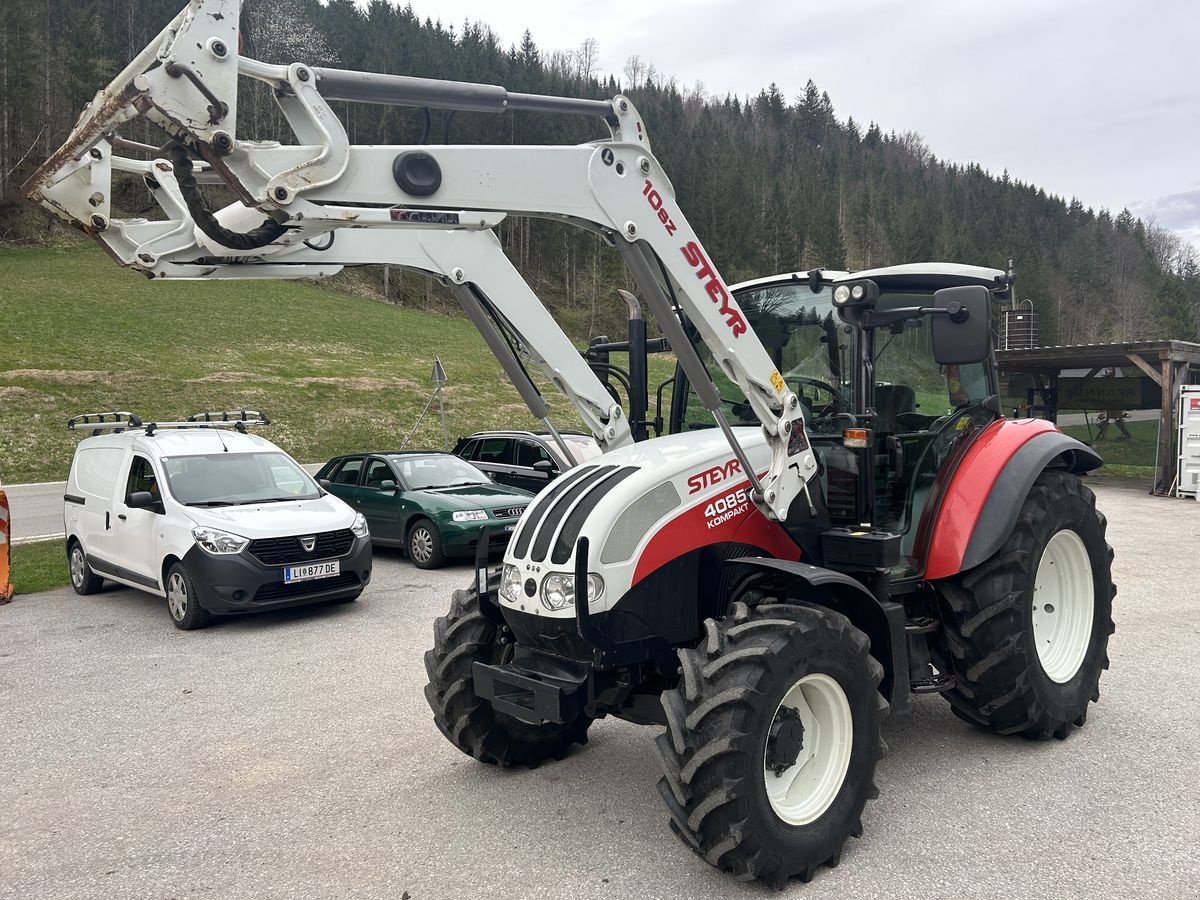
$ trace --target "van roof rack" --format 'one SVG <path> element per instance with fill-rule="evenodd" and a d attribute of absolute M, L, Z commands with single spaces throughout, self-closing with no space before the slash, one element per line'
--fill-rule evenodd
<path fill-rule="evenodd" d="M 240 422 L 249 425 L 271 425 L 270 417 L 260 411 L 243 409 L 239 410 L 209 411 L 196 413 L 188 417 L 188 422 L 222 423 L 233 423 Z"/>
<path fill-rule="evenodd" d="M 233 410 L 229 411 L 203 412 L 194 414 L 184 421 L 146 422 L 136 415 L 128 412 L 108 412 L 81 414 L 71 418 L 66 425 L 71 430 L 90 430 L 93 436 L 106 431 L 116 433 L 128 430 L 144 430 L 148 437 L 162 429 L 231 428 L 246 435 L 248 426 L 261 426 L 271 424 L 271 419 L 264 413 L 254 410 Z"/>
<path fill-rule="evenodd" d="M 104 431 L 120 432 L 128 428 L 138 428 L 143 426 L 142 420 L 136 415 L 127 411 L 111 411 L 109 412 L 99 412 L 77 415 L 68 420 L 67 426 L 69 430 L 82 430 L 91 429 L 94 436 Z"/>

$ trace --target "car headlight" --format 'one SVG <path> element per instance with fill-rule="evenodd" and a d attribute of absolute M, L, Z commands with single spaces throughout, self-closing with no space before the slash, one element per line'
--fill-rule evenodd
<path fill-rule="evenodd" d="M 506 564 L 503 569 L 499 592 L 501 597 L 512 603 L 517 603 L 522 595 L 522 577 L 517 565 Z"/>
<path fill-rule="evenodd" d="M 249 543 L 248 539 L 237 535 L 209 527 L 197 526 L 192 529 L 192 535 L 197 544 L 207 552 L 217 555 L 234 554 L 243 550 Z"/>
<path fill-rule="evenodd" d="M 464 522 L 486 520 L 488 516 L 486 511 L 482 510 L 467 510 L 463 511 L 457 511 L 452 513 L 452 519 L 456 522 Z"/>
<path fill-rule="evenodd" d="M 541 592 L 541 600 L 544 606 L 551 610 L 560 610 L 573 605 L 575 600 L 575 575 L 566 573 L 551 573 L 542 581 Z M 602 598 L 604 590 L 603 579 L 598 574 L 590 573 L 587 577 L 587 600 L 591 602 Z"/>
<path fill-rule="evenodd" d="M 351 526 L 351 530 L 354 535 L 359 538 L 366 538 L 369 534 L 369 530 L 367 522 L 363 514 L 357 513 Z"/>

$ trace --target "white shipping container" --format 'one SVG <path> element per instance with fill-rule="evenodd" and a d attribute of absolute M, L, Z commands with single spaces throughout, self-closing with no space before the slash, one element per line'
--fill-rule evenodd
<path fill-rule="evenodd" d="M 1196 498 L 1200 495 L 1200 385 L 1181 385 L 1180 390 L 1178 414 L 1179 430 L 1179 461 L 1177 487 L 1178 496 Z"/>

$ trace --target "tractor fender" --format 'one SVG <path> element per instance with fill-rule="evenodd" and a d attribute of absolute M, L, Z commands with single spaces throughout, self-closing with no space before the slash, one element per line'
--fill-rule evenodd
<path fill-rule="evenodd" d="M 848 574 L 801 562 L 763 557 L 740 557 L 725 563 L 751 569 L 737 584 L 732 596 L 736 597 L 749 588 L 774 587 L 789 597 L 829 607 L 842 613 L 869 638 L 872 654 L 885 669 L 880 691 L 890 702 L 894 712 L 906 711 L 910 705 L 907 647 L 904 630 L 905 612 L 902 604 L 878 599 L 866 586 Z"/>
<path fill-rule="evenodd" d="M 977 566 L 995 554 L 1011 536 L 1024 500 L 1038 477 L 1046 468 L 1061 468 L 1078 475 L 1102 466 L 1103 460 L 1093 449 L 1061 432 L 1056 426 L 1043 420 L 1002 420 L 987 427 L 967 452 L 944 491 L 931 532 L 924 576 L 928 581 L 945 578 Z"/>

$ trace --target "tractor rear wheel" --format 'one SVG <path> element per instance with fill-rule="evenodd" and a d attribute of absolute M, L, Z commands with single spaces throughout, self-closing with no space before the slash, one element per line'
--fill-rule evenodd
<path fill-rule="evenodd" d="M 821 865 L 837 866 L 845 839 L 861 834 L 861 815 L 866 801 L 878 794 L 873 785 L 874 768 L 885 750 L 879 730 L 889 708 L 878 689 L 884 670 L 870 654 L 868 637 L 837 612 L 809 605 L 770 603 L 750 607 L 738 601 L 724 620 L 706 620 L 707 639 L 699 648 L 680 650 L 681 684 L 661 696 L 669 728 L 656 741 L 665 774 L 658 782 L 675 834 L 711 864 L 742 879 L 761 878 L 778 887 L 795 875 L 807 882 Z"/>
<path fill-rule="evenodd" d="M 454 591 L 450 613 L 435 620 L 433 648 L 426 652 L 424 659 L 429 680 L 424 694 L 433 712 L 436 725 L 448 740 L 464 753 L 482 762 L 503 767 L 514 765 L 534 766 L 547 759 L 563 759 L 574 744 L 586 744 L 591 718 L 582 715 L 572 723 L 531 725 L 495 711 L 490 703 L 477 696 L 474 688 L 473 665 L 476 660 L 490 664 L 502 664 L 511 656 L 512 642 L 502 641 L 501 628 L 481 613 L 477 588 L 473 585 L 467 590 Z M 493 574 L 489 582 L 493 589 L 499 585 L 499 574 Z"/>
<path fill-rule="evenodd" d="M 1002 548 L 987 562 L 938 585 L 950 660 L 958 684 L 944 695 L 961 718 L 1001 734 L 1018 733 L 1034 739 L 1065 738 L 1073 726 L 1084 726 L 1089 702 L 1098 701 L 1101 671 L 1108 667 L 1107 642 L 1114 629 L 1111 614 L 1115 591 L 1111 576 L 1112 549 L 1105 540 L 1106 519 L 1095 507 L 1095 496 L 1076 476 L 1062 470 L 1046 470 L 1039 476 L 1023 504 L 1014 531 Z"/>

